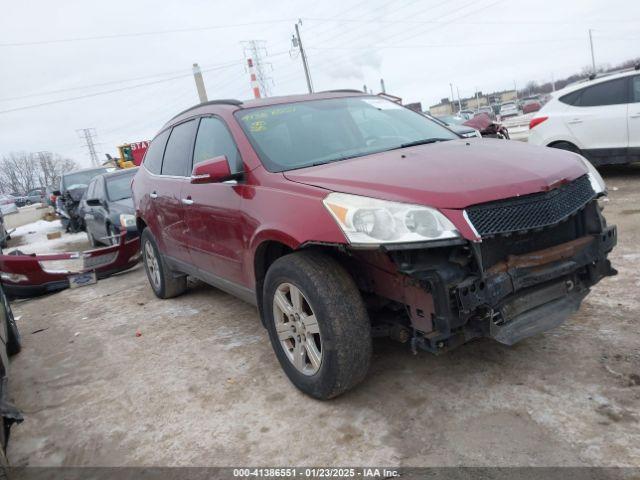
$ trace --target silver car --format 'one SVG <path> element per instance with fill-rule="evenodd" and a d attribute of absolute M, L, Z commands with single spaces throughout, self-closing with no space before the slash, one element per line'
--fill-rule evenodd
<path fill-rule="evenodd" d="M 501 117 L 504 118 L 511 116 L 516 116 L 520 114 L 520 111 L 517 104 L 514 102 L 506 102 L 501 105 L 500 112 Z"/>

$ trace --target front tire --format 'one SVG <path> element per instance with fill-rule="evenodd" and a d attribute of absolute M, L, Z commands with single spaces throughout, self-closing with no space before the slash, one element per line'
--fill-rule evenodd
<path fill-rule="evenodd" d="M 352 277 L 338 262 L 328 255 L 314 252 L 297 252 L 280 258 L 274 262 L 268 270 L 264 285 L 263 306 L 265 321 L 273 348 L 282 367 L 292 383 L 303 392 L 317 399 L 329 399 L 339 395 L 354 387 L 364 379 L 368 370 L 372 353 L 372 343 L 370 323 L 362 297 Z"/>
<path fill-rule="evenodd" d="M 141 245 L 144 264 L 148 279 L 151 287 L 154 293 L 158 298 L 165 299 L 172 298 L 184 293 L 187 289 L 187 279 L 186 275 L 182 275 L 176 276 L 170 268 L 158 248 L 157 243 L 147 227 L 142 233 L 141 238 Z"/>

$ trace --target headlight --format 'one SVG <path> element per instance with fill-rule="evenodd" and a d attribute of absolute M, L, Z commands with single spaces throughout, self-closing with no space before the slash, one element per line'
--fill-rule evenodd
<path fill-rule="evenodd" d="M 354 195 L 339 193 L 331 193 L 322 201 L 342 230 L 351 244 L 371 244 L 416 242 L 459 237 L 459 233 L 451 222 L 437 210 L 428 207 L 387 201 Z"/>
<path fill-rule="evenodd" d="M 596 193 L 599 196 L 607 193 L 606 185 L 603 179 L 595 167 L 584 157 L 580 156 L 580 158 L 587 169 L 591 185 L 593 189 Z"/>
<path fill-rule="evenodd" d="M 124 228 L 135 227 L 136 225 L 136 218 L 134 215 L 126 214 L 121 214 L 120 217 L 120 225 Z"/>

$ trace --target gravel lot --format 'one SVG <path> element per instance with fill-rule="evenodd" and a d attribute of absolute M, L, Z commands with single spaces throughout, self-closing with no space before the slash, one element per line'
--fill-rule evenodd
<path fill-rule="evenodd" d="M 180 298 L 160 302 L 152 294 L 141 266 L 92 286 L 15 304 L 25 347 L 10 366 L 12 399 L 25 412 L 25 422 L 13 429 L 8 455 L 13 465 L 78 465 L 82 466 L 141 465 L 287 465 L 492 466 L 567 465 L 640 466 L 640 300 L 640 167 L 605 171 L 611 197 L 606 212 L 610 222 L 619 224 L 619 245 L 611 257 L 620 275 L 603 280 L 585 301 L 581 310 L 564 326 L 509 348 L 488 340 L 476 341 L 439 358 L 423 352 L 413 356 L 405 346 L 388 341 L 377 341 L 370 376 L 360 388 L 331 402 L 318 402 L 299 393 L 282 373 L 254 308 L 212 288 L 200 284 Z"/>

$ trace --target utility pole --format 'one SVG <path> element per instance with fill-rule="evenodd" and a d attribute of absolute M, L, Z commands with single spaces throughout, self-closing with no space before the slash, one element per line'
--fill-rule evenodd
<path fill-rule="evenodd" d="M 594 51 L 592 35 L 592 29 L 589 29 L 589 37 L 591 54 L 592 64 L 593 73 L 595 76 L 596 72 L 596 66 L 595 62 Z"/>
<path fill-rule="evenodd" d="M 455 99 L 453 91 L 453 87 L 452 83 L 450 83 L 451 95 L 451 111 L 452 115 L 454 113 Z"/>
<path fill-rule="evenodd" d="M 203 79 L 201 70 L 198 63 L 193 63 L 193 73 L 197 91 L 201 103 L 206 103 L 208 100 L 206 91 Z"/>
<path fill-rule="evenodd" d="M 94 128 L 85 128 L 83 129 L 76 130 L 81 139 L 85 140 L 85 145 L 87 148 L 91 161 L 92 167 L 99 167 L 100 165 L 97 154 L 94 140 L 97 136 L 96 132 Z"/>
<path fill-rule="evenodd" d="M 459 113 L 462 110 L 461 105 L 461 101 L 459 91 L 459 89 L 456 85 L 456 89 L 458 98 L 458 103 Z"/>
<path fill-rule="evenodd" d="M 479 88 L 475 87 L 475 91 L 476 105 L 476 110 L 479 110 L 479 104 L 478 89 Z"/>
<path fill-rule="evenodd" d="M 295 35 L 292 36 L 292 43 L 293 47 L 299 48 L 300 53 L 302 60 L 306 78 L 307 85 L 309 93 L 313 93 L 313 88 L 309 70 L 308 61 L 303 46 L 299 30 L 299 26 L 302 22 L 300 19 L 295 25 Z"/>
<path fill-rule="evenodd" d="M 270 96 L 270 88 L 272 80 L 267 74 L 267 64 L 272 70 L 272 64 L 265 62 L 262 59 L 268 55 L 265 46 L 266 42 L 262 40 L 251 40 L 241 42 L 245 57 L 249 66 L 249 73 L 252 74 L 252 68 L 256 78 L 254 81 L 256 81 L 260 90 L 261 96 L 266 97 Z M 249 60 L 251 61 L 252 65 L 249 65 Z"/>

